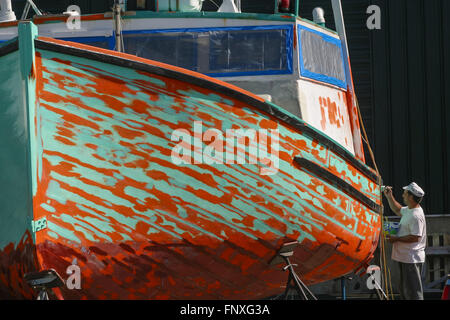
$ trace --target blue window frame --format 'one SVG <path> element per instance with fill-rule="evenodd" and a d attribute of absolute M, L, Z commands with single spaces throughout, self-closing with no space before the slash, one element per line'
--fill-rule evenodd
<path fill-rule="evenodd" d="M 344 88 L 347 86 L 343 56 L 342 46 L 340 40 L 327 35 L 315 30 L 307 28 L 298 24 L 299 53 L 300 75 L 304 77 L 324 82 Z"/>
<path fill-rule="evenodd" d="M 282 74 L 292 73 L 293 47 L 293 25 L 278 25 L 272 26 L 237 27 L 151 30 L 123 31 L 125 51 L 138 56 L 182 67 L 216 77 L 225 76 Z"/>

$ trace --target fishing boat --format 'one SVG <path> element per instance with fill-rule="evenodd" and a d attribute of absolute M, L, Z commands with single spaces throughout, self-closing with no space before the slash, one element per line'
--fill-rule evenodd
<path fill-rule="evenodd" d="M 58 299 L 261 299 L 283 293 L 287 275 L 279 264 L 271 264 L 285 243 L 297 243 L 290 261 L 305 285 L 317 284 L 367 267 L 377 246 L 381 228 L 380 177 L 365 161 L 340 2 L 332 1 L 338 32 L 298 16 L 298 2 L 292 6 L 294 13 L 278 12 L 278 5 L 271 14 L 241 12 L 233 2 L 231 12 L 129 11 L 88 15 L 36 15 L 30 20 L 0 22 L 0 139 L 2 147 L 0 162 L 2 192 L 0 198 L 0 298 L 34 298 L 37 294 L 26 275 L 52 271 L 61 281 L 49 294 Z M 67 22 L 79 17 L 80 30 L 68 29 Z M 7 11 L 7 0 L 0 6 Z"/>

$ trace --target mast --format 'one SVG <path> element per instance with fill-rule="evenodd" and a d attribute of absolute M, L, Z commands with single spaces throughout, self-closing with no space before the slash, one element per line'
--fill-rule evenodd
<path fill-rule="evenodd" d="M 351 69 L 344 21 L 341 0 L 331 0 L 332 2 L 333 13 L 337 32 L 341 41 L 344 58 L 344 65 L 346 77 L 347 87 L 348 104 L 348 108 L 352 131 L 355 156 L 365 163 L 359 119 L 358 114 L 358 109 Z"/>
<path fill-rule="evenodd" d="M 116 46 L 116 51 L 121 52 L 123 52 L 123 45 L 122 47 L 123 41 L 122 33 L 121 18 L 121 14 L 122 8 L 120 4 L 121 0 L 115 0 L 114 3 L 113 9 L 114 23 Z"/>

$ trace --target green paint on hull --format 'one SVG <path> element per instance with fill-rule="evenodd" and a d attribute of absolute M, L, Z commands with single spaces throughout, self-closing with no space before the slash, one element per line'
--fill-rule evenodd
<path fill-rule="evenodd" d="M 16 51 L 0 58 L 0 113 L 0 209 L 0 249 L 11 243 L 17 244 L 21 239 L 27 230 L 31 232 L 32 204 L 29 186 L 31 182 L 28 150 L 29 139 L 26 113 L 26 102 L 24 97 L 25 83 L 21 76 L 19 51 Z"/>

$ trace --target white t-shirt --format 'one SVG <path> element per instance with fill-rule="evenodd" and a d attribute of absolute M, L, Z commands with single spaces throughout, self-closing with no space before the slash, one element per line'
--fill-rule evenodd
<path fill-rule="evenodd" d="M 424 213 L 421 207 L 410 209 L 407 207 L 402 207 L 400 211 L 401 217 L 399 225 L 399 229 L 397 236 L 415 235 L 420 237 L 418 242 L 409 243 L 398 241 L 393 243 L 392 254 L 392 260 L 393 260 L 405 263 L 421 263 L 425 262 L 426 232 L 426 225 Z"/>

